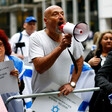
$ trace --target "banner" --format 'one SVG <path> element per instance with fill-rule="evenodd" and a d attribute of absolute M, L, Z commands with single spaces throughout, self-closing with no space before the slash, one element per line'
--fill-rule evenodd
<path fill-rule="evenodd" d="M 70 93 L 70 94 L 66 96 L 62 96 L 58 97 L 58 95 L 51 95 L 41 96 L 37 97 L 32 105 L 31 109 L 35 111 L 36 112 L 78 112 L 80 106 L 81 109 L 81 106 L 79 105 L 82 105 L 83 100 L 75 95 L 74 93 Z M 59 86 L 57 84 L 53 83 L 52 83 L 49 85 L 50 86 L 45 89 L 48 90 L 46 89 L 51 90 L 53 91 L 53 87 L 54 88 L 58 90 Z"/>
<path fill-rule="evenodd" d="M 17 77 L 10 75 L 10 72 L 15 69 L 14 66 L 12 59 L 11 61 L 0 62 L 0 94 L 14 92 L 19 92 L 18 84 L 17 79 Z"/>

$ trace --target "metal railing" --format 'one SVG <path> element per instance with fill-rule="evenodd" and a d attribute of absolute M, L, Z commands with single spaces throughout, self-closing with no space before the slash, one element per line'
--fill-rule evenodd
<path fill-rule="evenodd" d="M 54 91 L 56 92 L 52 92 L 40 93 L 35 94 L 23 95 L 18 95 L 12 96 L 7 99 L 5 104 L 7 108 L 9 102 L 14 99 L 18 99 L 29 98 L 34 98 L 38 96 L 52 95 L 55 95 L 60 93 L 60 91 Z M 75 90 L 71 93 L 85 92 L 98 91 L 100 90 L 100 87 L 96 87 L 94 88 L 87 88 Z"/>

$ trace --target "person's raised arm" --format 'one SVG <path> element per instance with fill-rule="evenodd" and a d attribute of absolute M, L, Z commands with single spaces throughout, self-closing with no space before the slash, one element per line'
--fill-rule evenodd
<path fill-rule="evenodd" d="M 63 51 L 64 50 L 68 47 L 67 46 L 71 44 L 71 37 L 73 37 L 69 34 L 65 34 L 65 35 L 62 39 L 59 45 L 60 46 L 58 46 L 49 54 L 43 57 L 37 57 L 32 60 L 36 70 L 38 72 L 41 74 L 50 68 L 54 63 L 59 56 Z"/>

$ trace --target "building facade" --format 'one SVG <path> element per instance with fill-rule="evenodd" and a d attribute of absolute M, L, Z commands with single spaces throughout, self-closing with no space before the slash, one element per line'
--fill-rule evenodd
<path fill-rule="evenodd" d="M 98 0 L 1 0 L 0 3 L 0 28 L 5 30 L 8 36 L 10 37 L 15 33 L 23 30 L 23 25 L 24 21 L 27 16 L 34 16 L 37 20 L 37 30 L 41 30 L 45 26 L 43 20 L 43 13 L 45 9 L 46 8 L 51 5 L 58 5 L 62 7 L 65 13 L 66 22 L 67 21 L 76 24 L 79 22 L 86 22 L 89 26 L 90 30 L 94 32 L 100 30 L 99 22 L 100 21 L 99 16 L 98 4 L 100 0 L 96 1 Z M 100 22 L 101 25 L 104 21 L 103 19 L 101 24 Z"/>
<path fill-rule="evenodd" d="M 112 8 L 112 0 L 98 0 L 98 10 L 99 8 L 98 12 L 99 16 L 98 15 L 99 21 L 99 27 L 100 31 L 109 30 L 107 29 L 112 29 L 112 12 L 111 14 Z"/>

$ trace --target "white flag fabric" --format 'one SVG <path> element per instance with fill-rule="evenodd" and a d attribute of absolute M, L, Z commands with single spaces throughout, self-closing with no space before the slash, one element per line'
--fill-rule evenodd
<path fill-rule="evenodd" d="M 13 60 L 15 66 L 19 71 L 20 75 L 19 73 L 19 79 L 22 80 L 23 78 L 24 84 L 24 89 L 22 93 L 24 95 L 32 94 L 31 84 L 32 72 L 32 67 L 30 66 L 23 65 L 25 64 L 21 61 L 22 62 L 17 61 L 19 60 L 13 56 L 9 56 L 9 59 L 12 60 Z M 25 101 L 25 106 L 26 108 L 30 108 L 32 104 L 32 98 L 28 98 L 24 99 Z"/>
<path fill-rule="evenodd" d="M 25 64 L 25 70 L 23 74 L 23 78 L 22 76 L 24 83 L 25 86 L 23 91 L 22 92 L 23 96 L 24 95 L 32 94 L 31 82 L 32 76 L 32 67 L 30 66 L 26 66 Z M 31 107 L 32 105 L 32 98 L 26 98 L 24 99 L 25 101 L 25 105 L 27 109 Z"/>
<path fill-rule="evenodd" d="M 94 88 L 95 80 L 94 82 L 95 73 L 93 69 L 92 69 L 88 63 L 84 62 L 82 72 L 80 76 L 76 85 L 76 86 L 75 90 L 79 89 L 90 88 Z M 82 99 L 83 101 L 79 108 L 79 112 L 82 111 L 84 111 L 88 109 L 89 103 L 92 96 L 93 92 L 82 92 L 78 93 L 75 93 L 75 95 L 76 95 Z M 72 74 L 73 69 L 73 65 L 71 66 L 71 70 L 70 74 Z"/>

